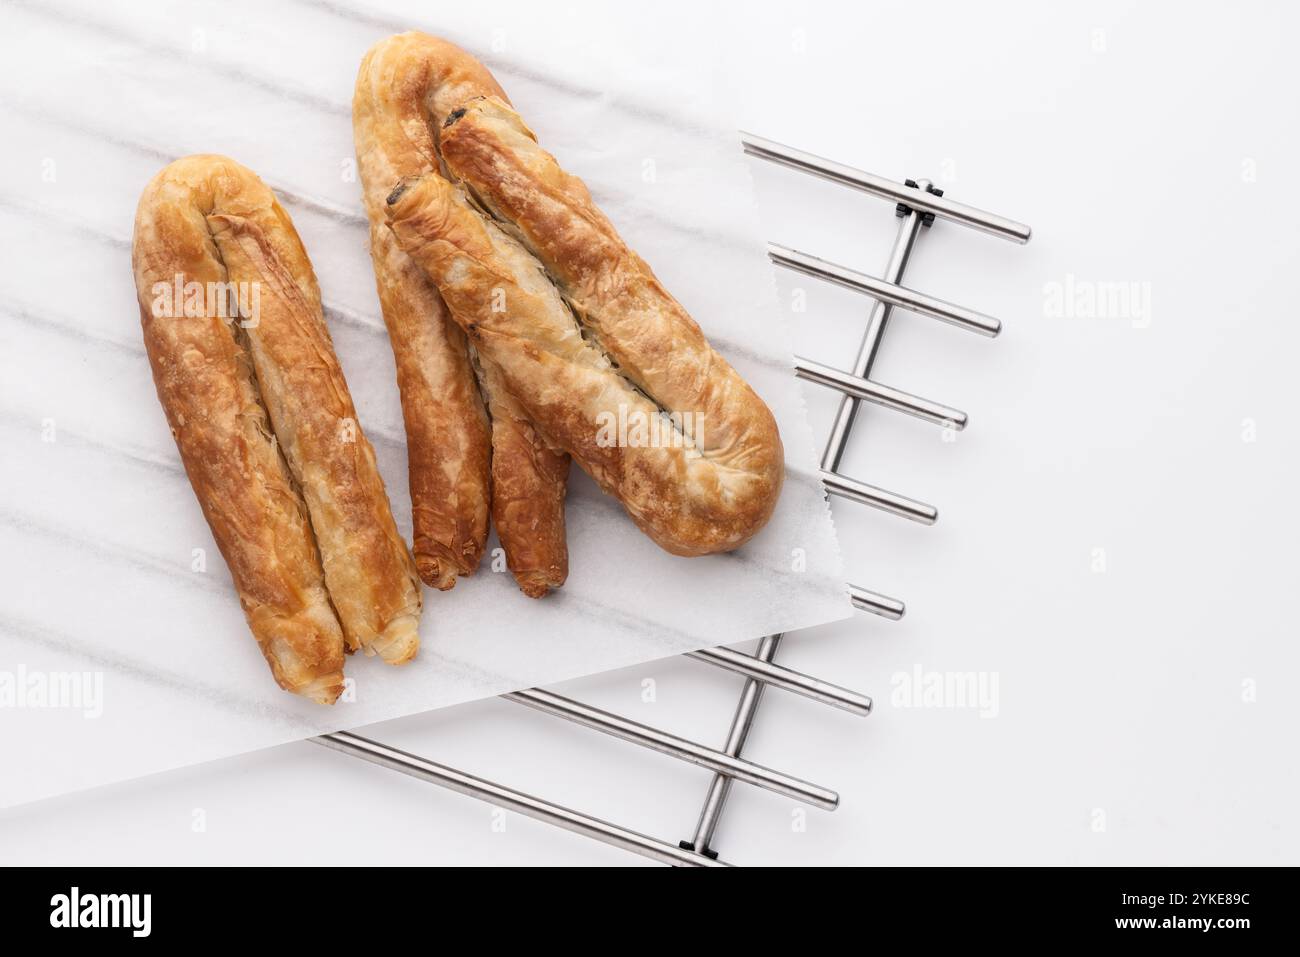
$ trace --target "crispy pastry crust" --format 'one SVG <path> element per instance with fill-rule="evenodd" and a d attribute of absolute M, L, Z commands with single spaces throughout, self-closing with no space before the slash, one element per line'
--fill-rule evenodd
<path fill-rule="evenodd" d="M 492 426 L 492 519 L 506 553 L 508 566 L 524 594 L 537 599 L 564 584 L 568 573 L 568 558 L 564 519 L 565 497 L 570 456 L 548 445 L 505 385 L 502 373 L 492 362 L 476 356 L 480 377 L 490 407 Z"/>
<path fill-rule="evenodd" d="M 451 589 L 458 575 L 471 575 L 482 558 L 488 531 L 489 499 L 501 498 L 491 509 L 509 565 L 524 592 L 536 598 L 562 583 L 568 571 L 562 505 L 567 478 L 567 457 L 537 444 L 535 428 L 516 416 L 517 406 L 486 377 L 476 380 L 462 331 L 450 318 L 434 284 L 399 248 L 385 222 L 384 201 L 396 181 L 412 175 L 435 174 L 439 166 L 432 124 L 440 122 L 452 105 L 477 95 L 505 95 L 480 63 L 448 55 L 456 48 L 426 35 L 411 33 L 385 39 L 367 52 L 358 73 L 353 102 L 354 133 L 365 205 L 371 225 L 371 249 L 380 301 L 394 351 L 408 441 L 409 467 L 415 531 L 414 550 L 421 577 L 434 588 Z M 494 417 L 489 424 L 482 398 Z"/>
<path fill-rule="evenodd" d="M 398 242 L 430 276 L 477 351 L 500 368 L 506 386 L 549 442 L 568 451 L 656 542 L 675 555 L 697 555 L 734 549 L 752 537 L 771 517 L 783 482 L 783 451 L 775 421 L 765 404 L 705 339 L 699 327 L 622 240 L 580 180 L 565 173 L 499 93 L 481 93 L 462 85 L 468 95 L 457 103 L 446 100 L 438 144 L 445 171 L 456 185 L 429 174 L 403 181 L 387 200 L 387 215 Z M 645 423 L 663 413 L 673 417 L 667 443 L 661 431 L 658 448 L 628 444 L 621 423 Z M 469 75 L 478 62 L 462 51 L 443 43 L 444 73 Z M 504 310 L 484 305 L 492 290 L 505 302 Z M 606 424 L 619 423 L 613 444 Z"/>
<path fill-rule="evenodd" d="M 281 686 L 320 701 L 333 701 L 341 690 L 344 643 L 401 664 L 417 651 L 420 594 L 409 555 L 395 527 L 371 447 L 362 432 L 323 320 L 314 272 L 291 222 L 268 188 L 251 171 L 222 156 L 192 156 L 170 164 L 145 188 L 137 211 L 132 260 L 145 340 L 159 396 L 195 492 L 230 569 L 251 627 Z M 225 319 L 206 306 L 195 315 L 157 307 L 155 289 L 173 289 L 180 282 L 245 284 L 256 292 L 254 316 L 244 300 L 244 321 Z"/>
<path fill-rule="evenodd" d="M 389 220 L 400 244 L 438 283 L 455 321 L 462 323 L 476 351 L 499 367 L 510 391 L 547 440 L 568 451 L 606 492 L 617 497 L 640 527 L 666 550 L 678 555 L 698 555 L 734 549 L 749 539 L 769 519 L 781 484 L 780 443 L 766 407 L 707 345 L 700 349 L 697 326 L 674 331 L 671 343 L 683 355 L 643 380 L 649 385 L 686 363 L 702 401 L 703 419 L 691 419 L 696 427 L 681 429 L 660 415 L 699 412 L 653 401 L 654 392 L 621 373 L 604 350 L 584 333 L 562 296 L 522 244 L 472 208 L 462 192 L 440 177 L 428 175 L 401 185 L 389 198 Z M 643 359 L 635 338 L 626 337 L 610 351 Z M 483 291 L 501 290 L 507 309 L 494 312 Z M 653 429 L 658 422 L 659 436 L 646 430 L 639 441 L 630 441 L 639 424 Z M 697 449 L 691 436 L 703 431 L 703 443 Z M 755 432 L 771 444 L 753 445 Z M 724 410 L 731 419 L 714 422 Z"/>

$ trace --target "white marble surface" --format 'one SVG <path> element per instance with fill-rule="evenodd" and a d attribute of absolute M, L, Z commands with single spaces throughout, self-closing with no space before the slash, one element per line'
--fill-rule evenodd
<path fill-rule="evenodd" d="M 735 127 L 717 111 L 707 62 L 693 75 L 648 56 L 619 61 L 638 31 L 585 18 L 586 33 L 525 13 L 376 14 L 341 4 L 53 2 L 0 9 L 0 104 L 7 144 L 0 156 L 0 314 L 0 443 L 5 461 L 0 492 L 0 671 L 102 673 L 102 715 L 88 718 L 78 709 L 0 707 L 0 740 L 8 772 L 0 778 L 0 806 L 13 804 L 681 652 L 835 620 L 849 614 L 834 529 L 814 471 L 815 451 L 790 366 L 791 346 L 763 252 Z M 260 173 L 281 195 L 315 263 L 338 351 L 403 529 L 409 529 L 402 427 L 389 347 L 379 318 L 352 160 L 349 94 L 358 61 L 369 43 L 403 26 L 437 30 L 483 53 L 545 145 L 588 182 L 601 205 L 777 413 L 790 467 L 778 514 L 753 542 L 733 555 L 685 561 L 659 551 L 575 468 L 569 508 L 571 575 L 563 592 L 538 603 L 519 596 L 509 576 L 486 569 L 447 595 L 427 593 L 419 661 L 401 671 L 355 657 L 356 700 L 325 710 L 277 691 L 247 631 L 227 574 L 193 499 L 157 403 L 140 339 L 128 258 L 131 223 L 140 188 L 164 162 L 192 152 L 226 152 Z M 206 572 L 192 570 L 193 549 L 207 550 Z"/>

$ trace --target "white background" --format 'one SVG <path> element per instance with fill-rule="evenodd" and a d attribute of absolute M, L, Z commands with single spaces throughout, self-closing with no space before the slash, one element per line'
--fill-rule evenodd
<path fill-rule="evenodd" d="M 853 581 L 908 601 L 909 616 L 897 625 L 866 617 L 789 637 L 781 661 L 876 695 L 876 713 L 861 720 L 773 690 L 767 695 L 746 755 L 840 790 L 841 809 L 800 815 L 787 799 L 738 787 L 717 841 L 724 858 L 744 864 L 1271 863 L 1296 862 L 1296 630 L 1287 601 L 1295 582 L 1297 440 L 1289 412 L 1299 338 L 1289 280 L 1296 267 L 1294 11 L 1281 4 L 1149 5 L 933 4 L 737 4 L 725 29 L 693 20 L 688 9 L 656 6 L 654 21 L 632 24 L 667 58 L 711 57 L 739 86 L 737 125 L 894 178 L 931 176 L 955 198 L 1031 223 L 1035 239 L 1024 249 L 943 222 L 920 238 L 906 284 L 1002 317 L 1006 332 L 991 342 L 920 317 L 897 312 L 876 371 L 882 381 L 968 410 L 972 424 L 951 444 L 933 427 L 877 409 L 863 411 L 844 472 L 939 505 L 940 523 L 929 529 L 836 502 L 836 523 Z M 636 863 L 634 858 L 510 814 L 499 831 L 489 807 L 304 743 L 8 811 L 0 816 L 0 857 L 22 863 Z M 690 836 L 709 774 L 499 700 L 383 725 L 372 736 L 674 841 Z M 888 204 L 786 171 L 752 164 L 769 238 L 870 272 L 881 270 L 896 224 Z M 712 744 L 721 744 L 740 683 L 734 676 L 680 658 L 569 684 L 563 692 Z M 864 299 L 788 275 L 777 277 L 785 300 L 806 289 L 807 311 L 791 316 L 810 356 L 847 366 L 868 308 Z M 997 673 L 998 714 L 891 706 L 891 676 L 914 669 Z M 1069 276 L 1082 283 L 1135 282 L 1150 293 L 1150 314 L 1134 319 L 1050 316 L 1045 289 Z M 807 389 L 815 431 L 826 431 L 834 397 Z M 655 702 L 643 702 L 643 680 L 655 680 Z"/>

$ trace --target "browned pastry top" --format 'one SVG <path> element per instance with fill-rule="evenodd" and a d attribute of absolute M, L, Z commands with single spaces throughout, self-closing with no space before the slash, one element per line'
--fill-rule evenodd
<path fill-rule="evenodd" d="M 133 263 L 145 342 L 159 395 L 195 493 L 231 570 L 251 627 L 282 686 L 321 701 L 333 701 L 341 689 L 344 641 L 395 663 L 411 659 L 417 649 L 420 597 L 410 558 L 394 524 L 372 450 L 361 429 L 321 314 L 319 289 L 308 258 L 287 214 L 256 175 L 227 157 L 205 155 L 182 158 L 163 169 L 145 189 L 138 207 L 133 245 Z M 214 289 L 236 294 L 233 303 Z"/>
<path fill-rule="evenodd" d="M 354 132 L 366 208 L 371 224 L 371 249 L 379 295 L 396 360 L 408 442 L 417 563 L 426 582 L 445 589 L 477 566 L 487 537 L 487 501 L 509 569 L 525 594 L 538 598 L 564 583 L 569 569 L 563 511 L 570 457 L 552 446 L 530 420 L 491 361 L 466 344 L 460 328 L 448 315 L 434 283 L 398 246 L 386 222 L 383 204 L 394 183 L 406 176 L 439 174 L 436 134 L 452 105 L 472 96 L 504 95 L 488 71 L 472 59 L 454 57 L 454 46 L 421 34 L 404 34 L 381 41 L 368 51 L 359 69 L 353 101 Z M 489 426 L 472 390 L 475 378 L 490 417 Z"/>
<path fill-rule="evenodd" d="M 564 172 L 538 142 L 478 61 L 452 44 L 419 34 L 402 34 L 378 45 L 425 48 L 438 81 L 428 107 L 440 121 L 433 144 L 443 175 L 425 170 L 395 182 L 385 210 L 399 244 L 432 280 L 478 354 L 499 367 L 506 387 L 549 442 L 566 451 L 608 492 L 619 498 L 638 525 L 663 547 L 676 554 L 695 555 L 734 549 L 750 538 L 771 518 L 784 474 L 783 451 L 775 421 L 766 405 L 707 341 L 699 327 L 595 205 L 582 181 Z M 653 447 L 633 446 L 621 433 L 613 443 L 601 425 L 616 421 L 668 423 L 669 440 Z"/>

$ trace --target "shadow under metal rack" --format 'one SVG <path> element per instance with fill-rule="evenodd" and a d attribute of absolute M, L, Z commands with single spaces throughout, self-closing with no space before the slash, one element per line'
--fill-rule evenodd
<path fill-rule="evenodd" d="M 782 634 L 764 636 L 753 655 L 722 647 L 690 652 L 685 656 L 746 677 L 724 747 L 715 749 L 539 688 L 505 694 L 503 698 L 714 771 L 692 839 L 673 844 L 348 732 L 338 732 L 311 739 L 323 746 L 450 789 L 669 865 L 723 866 L 711 846 L 733 782 L 741 781 L 829 811 L 839 804 L 836 792 L 740 757 L 766 686 L 788 691 L 865 717 L 872 709 L 870 697 L 774 663 Z M 942 218 L 1024 245 L 1031 237 L 1030 227 L 953 201 L 927 180 L 899 183 L 749 134 L 741 134 L 745 153 L 894 202 L 902 223 L 882 276 L 873 276 L 773 243 L 767 249 L 774 264 L 865 294 L 874 300 L 858 355 L 850 371 L 795 357 L 795 371 L 799 378 L 840 391 L 842 396 L 821 461 L 821 478 L 828 493 L 930 526 L 939 517 L 935 507 L 841 474 L 838 469 L 861 402 L 869 402 L 953 430 L 963 429 L 968 419 L 963 412 L 876 381 L 870 376 L 893 307 L 928 316 L 985 336 L 996 336 L 1001 328 L 998 319 L 900 285 L 906 265 L 922 228 Z M 856 608 L 893 621 L 905 615 L 904 603 L 850 583 L 849 597 Z"/>

